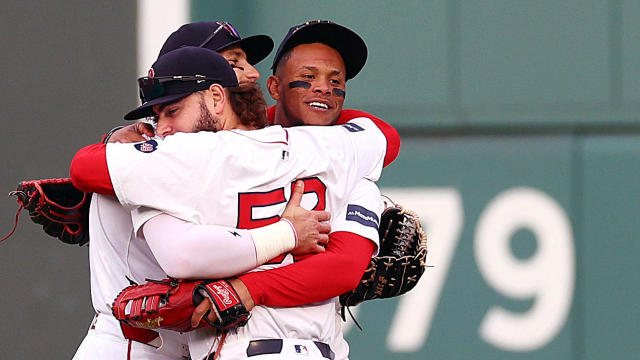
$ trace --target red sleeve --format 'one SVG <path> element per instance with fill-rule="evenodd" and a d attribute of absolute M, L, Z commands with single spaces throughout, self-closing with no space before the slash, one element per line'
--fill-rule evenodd
<path fill-rule="evenodd" d="M 292 307 L 326 300 L 344 293 L 355 288 L 359 282 L 370 260 L 374 250 L 374 244 L 370 240 L 355 234 L 347 232 L 336 232 L 331 234 L 326 251 L 306 258 L 293 264 L 272 270 L 253 272 L 244 274 L 239 277 L 247 287 L 256 305 L 261 305 L 281 307 Z"/>
<path fill-rule="evenodd" d="M 337 124 L 343 124 L 355 118 L 364 117 L 371 119 L 383 133 L 387 140 L 387 149 L 384 161 L 384 166 L 386 166 L 393 162 L 398 156 L 401 144 L 401 140 L 397 130 L 387 123 L 379 118 L 365 112 L 351 109 L 342 110 L 339 118 Z"/>
<path fill-rule="evenodd" d="M 85 192 L 111 195 L 115 195 L 108 170 L 106 158 L 106 145 L 101 143 L 87 146 L 78 151 L 72 160 L 70 168 L 70 175 L 73 185 L 80 190 Z"/>

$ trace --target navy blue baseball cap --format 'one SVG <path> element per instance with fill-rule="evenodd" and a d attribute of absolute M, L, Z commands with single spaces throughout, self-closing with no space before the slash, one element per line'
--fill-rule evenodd
<path fill-rule="evenodd" d="M 242 38 L 237 31 L 230 23 L 218 21 L 219 22 L 196 22 L 183 25 L 169 36 L 160 50 L 159 57 L 170 51 L 186 46 L 194 46 L 207 48 L 219 52 L 231 47 L 236 46 L 240 47 L 247 55 L 247 61 L 253 66 L 268 56 L 274 47 L 274 42 L 268 35 L 256 35 Z"/>
<path fill-rule="evenodd" d="M 155 105 L 177 101 L 195 92 L 208 89 L 214 82 L 224 87 L 237 87 L 238 83 L 235 72 L 225 58 L 215 51 L 209 49 L 197 47 L 183 47 L 166 53 L 158 58 L 149 71 L 149 76 L 139 78 L 138 83 L 142 102 L 141 106 L 131 111 L 124 116 L 124 120 L 134 120 L 155 115 L 152 108 Z"/>
<path fill-rule="evenodd" d="M 340 53 L 345 64 L 346 70 L 346 79 L 348 80 L 356 76 L 365 64 L 367 57 L 367 48 L 362 38 L 350 29 L 327 20 L 313 20 L 290 28 L 279 47 L 275 55 L 272 67 L 274 74 L 280 60 L 284 54 L 298 45 L 312 43 L 323 43 L 333 48 Z"/>

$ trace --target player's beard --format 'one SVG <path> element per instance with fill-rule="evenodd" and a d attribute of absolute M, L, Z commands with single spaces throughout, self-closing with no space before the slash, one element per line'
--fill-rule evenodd
<path fill-rule="evenodd" d="M 220 119 L 212 114 L 208 109 L 204 100 L 204 95 L 200 93 L 200 117 L 194 126 L 193 132 L 205 131 L 209 131 L 216 132 L 219 130 Z"/>

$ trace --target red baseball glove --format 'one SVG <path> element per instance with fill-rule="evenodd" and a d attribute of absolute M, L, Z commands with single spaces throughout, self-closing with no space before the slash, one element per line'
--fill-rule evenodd
<path fill-rule="evenodd" d="M 222 330 L 245 325 L 250 316 L 233 287 L 226 280 L 194 280 L 179 280 L 170 278 L 158 281 L 152 280 L 143 285 L 133 285 L 126 288 L 116 297 L 112 307 L 113 314 L 120 321 L 132 327 L 151 329 L 167 329 L 182 332 L 211 327 Z M 191 316 L 195 308 L 205 297 L 211 300 L 218 320 L 212 323 L 205 315 L 196 328 L 191 326 Z"/>

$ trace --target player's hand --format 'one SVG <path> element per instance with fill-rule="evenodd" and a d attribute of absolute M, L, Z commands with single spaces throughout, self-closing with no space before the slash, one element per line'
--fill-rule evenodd
<path fill-rule="evenodd" d="M 298 238 L 298 244 L 292 253 L 297 254 L 316 253 L 325 251 L 325 246 L 329 240 L 330 225 L 326 222 L 330 219 L 330 213 L 325 211 L 309 211 L 299 206 L 304 192 L 304 182 L 297 181 L 292 192 L 291 197 L 281 217 L 290 221 L 293 225 L 296 231 Z"/>
<path fill-rule="evenodd" d="M 192 327 L 197 327 L 200 322 L 206 313 L 208 318 L 212 322 L 216 322 L 217 318 L 215 312 L 211 311 L 213 306 L 210 300 L 205 297 L 195 309 L 193 313 L 192 312 L 191 323 Z"/>
<path fill-rule="evenodd" d="M 215 312 L 211 310 L 213 306 L 210 299 L 206 297 L 198 304 L 192 313 L 191 322 L 191 326 L 196 328 L 206 313 L 209 321 L 214 323 L 218 320 Z M 241 302 L 248 311 L 252 310 L 255 304 L 245 284 L 238 278 L 228 279 L 229 284 L 233 287 L 239 297 Z"/>
<path fill-rule="evenodd" d="M 110 143 L 118 142 L 123 143 L 130 143 L 144 141 L 148 140 L 142 135 L 144 135 L 151 137 L 155 136 L 153 127 L 149 124 L 142 122 L 137 122 L 126 126 L 114 132 L 111 136 L 108 141 Z"/>

